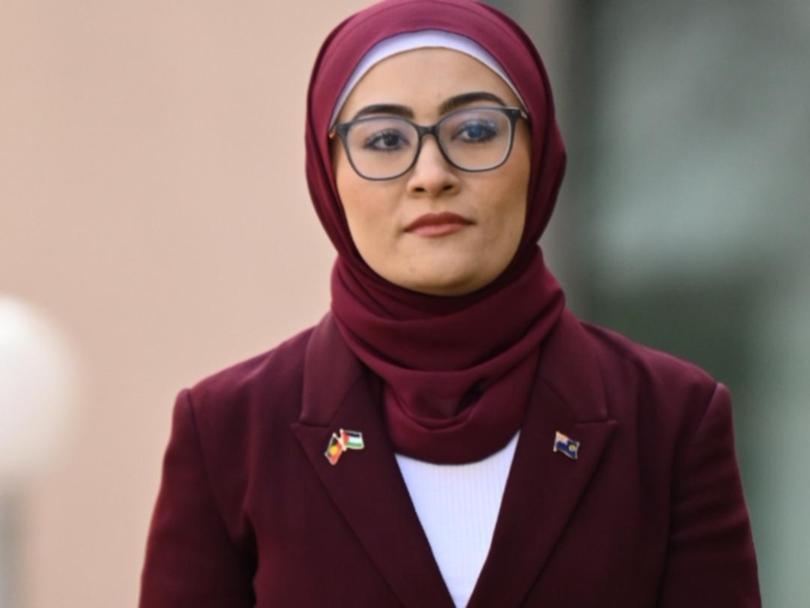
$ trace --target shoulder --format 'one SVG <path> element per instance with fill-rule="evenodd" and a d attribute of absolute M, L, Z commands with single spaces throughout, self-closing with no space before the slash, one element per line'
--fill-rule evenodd
<path fill-rule="evenodd" d="M 634 425 L 639 425 L 639 431 L 664 426 L 671 432 L 690 434 L 699 425 L 711 403 L 720 393 L 727 397 L 727 389 L 698 365 L 654 348 L 639 343 L 612 330 L 589 323 L 580 322 L 590 348 L 595 352 L 602 379 L 606 400 L 610 414 L 618 419 L 633 420 Z"/>
<path fill-rule="evenodd" d="M 308 342 L 314 328 L 310 327 L 286 340 L 268 351 L 236 363 L 203 378 L 184 391 L 200 426 L 221 429 L 229 425 L 242 423 L 247 424 L 257 416 L 265 417 L 270 414 L 292 419 L 296 418 L 300 397 L 305 355 Z"/>
<path fill-rule="evenodd" d="M 602 496 L 617 502 L 616 512 L 632 514 L 632 526 L 645 537 L 645 545 L 653 551 L 649 565 L 657 562 L 662 569 L 658 584 L 660 605 L 683 606 L 708 593 L 715 605 L 759 606 L 756 564 L 750 526 L 735 453 L 731 400 L 725 386 L 695 364 L 631 340 L 611 330 L 580 322 L 580 338 L 598 362 L 607 413 L 615 428 L 610 449 L 604 453 L 601 464 L 607 492 Z M 642 512 L 633 510 L 642 504 Z"/>
<path fill-rule="evenodd" d="M 624 379 L 642 383 L 646 385 L 662 385 L 670 388 L 678 387 L 688 391 L 705 391 L 714 387 L 716 381 L 710 374 L 694 363 L 652 347 L 641 344 L 615 331 L 593 324 L 581 321 L 580 323 L 597 353 L 602 367 L 614 374 L 619 374 Z"/>
<path fill-rule="evenodd" d="M 712 458 L 714 465 L 737 471 L 734 450 L 732 404 L 727 388 L 694 363 L 636 342 L 612 330 L 580 322 L 580 336 L 596 363 L 600 377 L 601 395 L 591 394 L 592 398 L 603 399 L 605 416 L 615 424 L 610 457 L 620 475 L 628 475 L 630 470 L 646 488 L 659 488 L 661 504 L 669 500 L 670 492 L 694 481 Z"/>
<path fill-rule="evenodd" d="M 174 409 L 172 437 L 169 451 L 185 454 L 204 474 L 215 502 L 233 538 L 247 538 L 246 526 L 240 504 L 256 474 L 266 471 L 266 465 L 280 454 L 288 454 L 295 449 L 289 428 L 300 416 L 305 355 L 313 328 L 309 328 L 283 342 L 270 350 L 227 367 L 202 379 L 179 393 Z"/>

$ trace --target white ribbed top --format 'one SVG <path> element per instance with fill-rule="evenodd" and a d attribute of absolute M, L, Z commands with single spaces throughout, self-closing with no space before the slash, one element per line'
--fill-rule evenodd
<path fill-rule="evenodd" d="M 463 607 L 467 605 L 489 550 L 505 486 L 518 438 L 519 432 L 502 450 L 478 462 L 458 465 L 437 465 L 397 454 L 396 458 L 417 514 L 443 578 L 457 607 Z"/>

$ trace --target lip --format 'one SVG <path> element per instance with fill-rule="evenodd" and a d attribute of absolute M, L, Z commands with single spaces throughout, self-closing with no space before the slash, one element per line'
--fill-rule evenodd
<path fill-rule="evenodd" d="M 430 213 L 422 215 L 408 225 L 405 229 L 406 232 L 417 234 L 423 236 L 442 236 L 454 233 L 474 223 L 470 220 L 457 214 L 449 212 L 443 212 L 439 213 Z"/>

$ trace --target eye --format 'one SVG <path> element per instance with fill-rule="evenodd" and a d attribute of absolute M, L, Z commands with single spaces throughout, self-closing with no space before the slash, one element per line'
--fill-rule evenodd
<path fill-rule="evenodd" d="M 405 134 L 396 129 L 386 129 L 372 133 L 365 138 L 363 144 L 363 149 L 374 151 L 392 152 L 398 151 L 410 145 Z"/>
<path fill-rule="evenodd" d="M 453 141 L 459 139 L 463 142 L 472 143 L 484 143 L 496 138 L 499 132 L 499 127 L 495 122 L 481 119 L 475 119 L 466 121 L 458 125 L 452 137 Z"/>

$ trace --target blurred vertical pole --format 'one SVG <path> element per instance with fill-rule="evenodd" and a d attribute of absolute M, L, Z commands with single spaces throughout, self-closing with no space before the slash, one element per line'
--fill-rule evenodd
<path fill-rule="evenodd" d="M 19 513 L 19 504 L 18 495 L 13 492 L 0 493 L 0 608 L 22 608 L 22 600 L 19 595 L 20 586 L 18 582 L 20 573 L 18 544 L 20 518 Z"/>
<path fill-rule="evenodd" d="M 72 411 L 78 396 L 77 358 L 70 342 L 56 323 L 45 313 L 19 298 L 0 294 L 0 608 L 20 608 L 25 602 L 22 595 L 24 528 L 23 496 L 32 483 L 51 463 L 59 461 L 69 429 Z"/>

